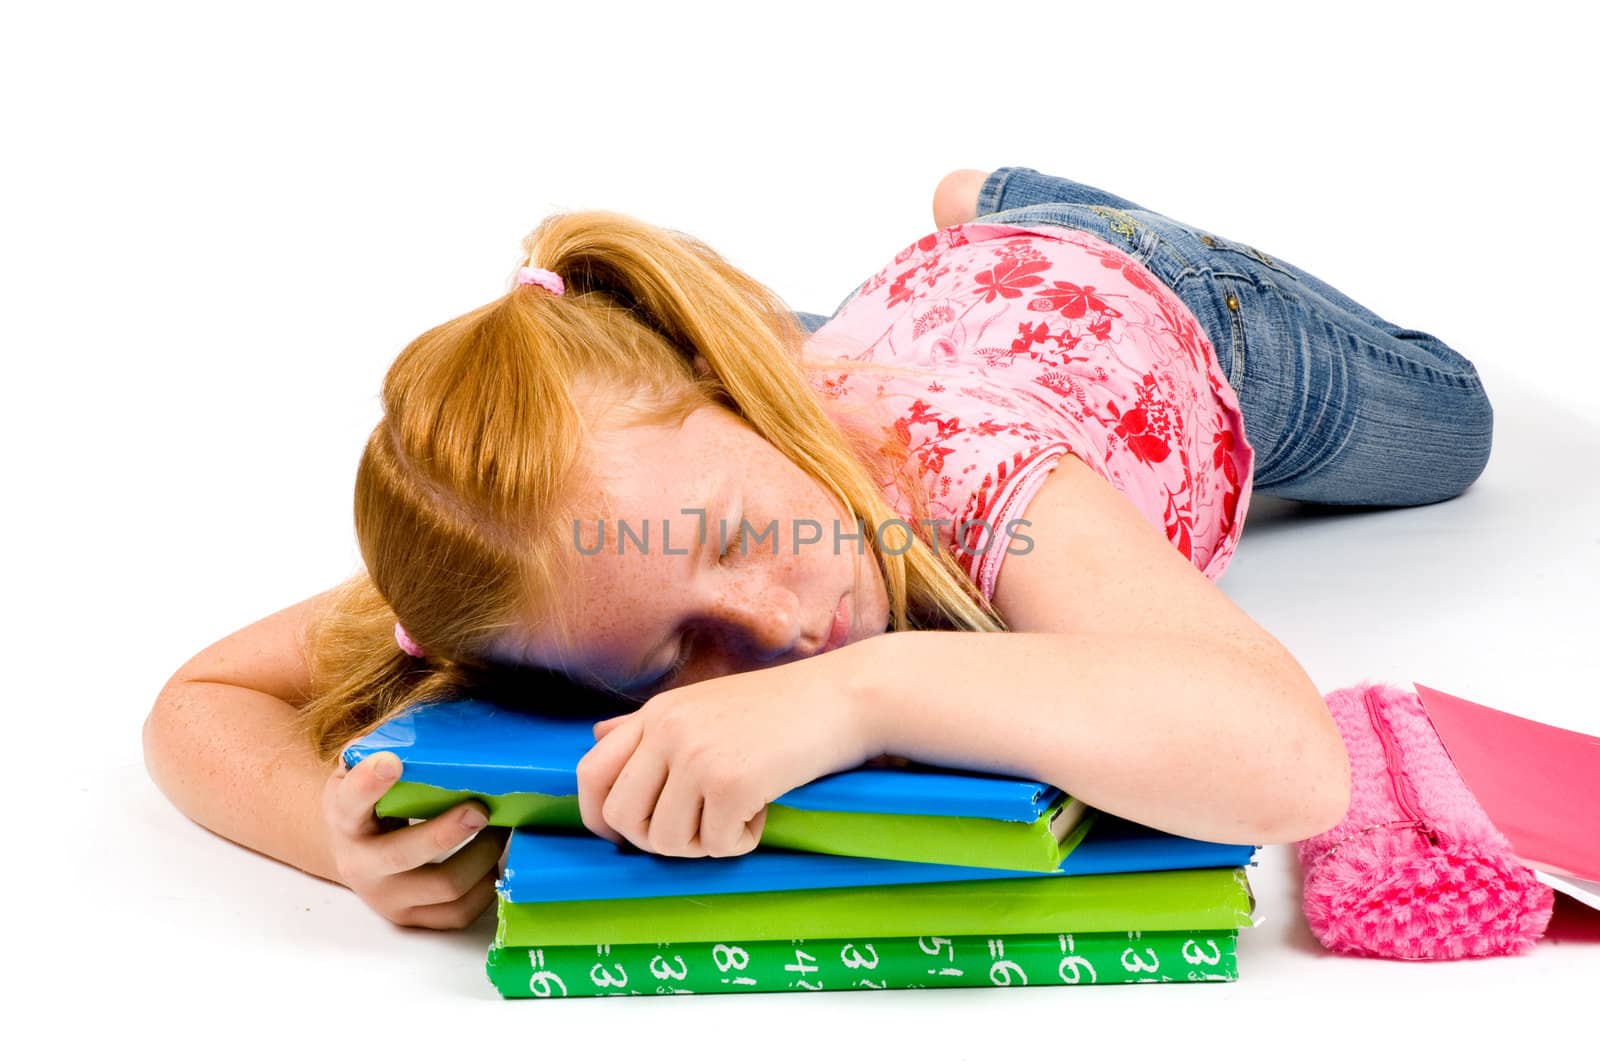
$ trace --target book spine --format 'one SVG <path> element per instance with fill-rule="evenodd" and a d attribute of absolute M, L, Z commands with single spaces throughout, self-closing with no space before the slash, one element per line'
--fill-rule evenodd
<path fill-rule="evenodd" d="M 758 941 L 939 935 L 1049 935 L 1066 926 L 1084 934 L 1250 926 L 1253 902 L 1244 868 L 1175 870 L 1144 873 L 862 887 L 546 903 L 510 903 L 503 894 L 498 898 L 495 946 L 542 946 L 651 941 Z"/>
<path fill-rule="evenodd" d="M 760 844 L 765 846 L 829 854 L 922 863 L 949 864 L 1028 872 L 1052 873 L 1086 833 L 1088 824 L 1083 822 L 1065 842 L 1057 840 L 1050 829 L 1050 813 L 1067 800 L 1063 797 L 1054 808 L 1030 823 L 966 817 L 863 813 L 788 808 L 779 804 L 770 804 Z"/>
<path fill-rule="evenodd" d="M 835 990 L 1232 981 L 1237 979 L 1236 928 L 1180 932 L 1125 932 L 1035 935 L 803 940 L 490 948 L 486 968 L 490 980 L 504 998 L 532 998 L 821 991 Z"/>
<path fill-rule="evenodd" d="M 1088 825 L 1082 825 L 1064 842 L 1058 842 L 1050 831 L 1048 813 L 1029 823 L 962 817 L 804 810 L 770 804 L 760 845 L 767 847 L 857 857 L 1047 873 L 1056 871 L 1063 857 L 1083 838 Z M 402 779 L 378 800 L 375 811 L 379 817 L 428 819 L 467 800 L 480 801 L 488 808 L 490 826 L 583 829 L 577 798 L 522 793 L 489 794 L 472 791 L 451 791 Z"/>

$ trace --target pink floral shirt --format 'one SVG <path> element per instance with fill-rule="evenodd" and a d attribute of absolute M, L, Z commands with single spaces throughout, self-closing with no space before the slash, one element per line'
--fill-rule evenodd
<path fill-rule="evenodd" d="M 1064 228 L 971 223 L 939 230 L 906 247 L 810 339 L 805 355 L 829 364 L 811 375 L 825 403 L 867 401 L 873 426 L 905 443 L 928 494 L 940 549 L 955 550 L 986 599 L 992 599 L 999 569 L 1012 546 L 1013 525 L 1062 456 L 1070 451 L 1107 479 L 1209 579 L 1220 579 L 1238 542 L 1249 498 L 1254 462 L 1236 395 L 1220 370 L 1211 343 L 1187 307 L 1142 265 L 1090 233 Z M 865 362 L 932 370 L 931 376 L 894 376 L 850 369 Z M 910 506 L 892 483 L 884 493 L 903 517 Z"/>

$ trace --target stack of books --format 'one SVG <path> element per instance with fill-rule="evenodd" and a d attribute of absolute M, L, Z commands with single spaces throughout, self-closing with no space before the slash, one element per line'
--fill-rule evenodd
<path fill-rule="evenodd" d="M 1250 925 L 1253 902 L 1245 872 L 1257 848 L 1184 839 L 1113 817 L 1039 782 L 920 766 L 864 766 L 793 789 L 770 805 L 759 849 L 738 857 L 686 859 L 625 850 L 584 830 L 578 810 L 576 764 L 593 745 L 593 717 L 548 717 L 473 699 L 420 705 L 347 748 L 347 765 L 384 750 L 404 763 L 401 780 L 378 802 L 377 815 L 425 819 L 472 798 L 489 808 L 491 824 L 515 828 L 498 888 L 498 927 L 486 964 L 491 983 L 507 998 L 1235 980 L 1237 930 Z"/>

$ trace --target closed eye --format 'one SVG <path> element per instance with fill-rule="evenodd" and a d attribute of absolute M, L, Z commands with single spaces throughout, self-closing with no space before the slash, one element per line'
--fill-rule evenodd
<path fill-rule="evenodd" d="M 693 644 L 693 632 L 683 638 L 676 656 L 666 672 L 646 687 L 646 690 L 658 691 L 677 682 L 690 661 Z M 733 537 L 728 542 L 719 558 L 719 564 L 727 562 L 737 554 L 742 554 L 745 540 L 744 522 L 741 520 Z"/>
<path fill-rule="evenodd" d="M 744 540 L 744 526 L 742 520 L 733 538 L 729 541 L 719 560 L 726 563 L 736 552 L 742 553 Z"/>
<path fill-rule="evenodd" d="M 660 689 L 676 682 L 688 664 L 693 643 L 693 637 L 692 633 L 683 639 L 678 653 L 668 671 L 650 686 L 656 689 Z"/>

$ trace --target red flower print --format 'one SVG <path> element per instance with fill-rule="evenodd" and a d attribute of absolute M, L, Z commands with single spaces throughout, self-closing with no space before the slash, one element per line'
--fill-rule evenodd
<path fill-rule="evenodd" d="M 1193 518 L 1189 510 L 1178 506 L 1172 491 L 1166 491 L 1167 500 L 1164 516 L 1165 531 L 1168 537 L 1187 560 L 1193 561 L 1193 544 L 1192 540 Z"/>
<path fill-rule="evenodd" d="M 850 360 L 814 376 L 824 394 L 884 402 L 884 456 L 926 485 L 931 515 L 947 519 L 990 514 L 996 493 L 1013 471 L 1012 448 L 1070 445 L 1139 505 L 1185 559 L 1214 573 L 1230 556 L 1250 475 L 1249 447 L 1235 413 L 1220 398 L 1226 384 L 1209 339 L 1181 301 L 1135 257 L 1087 233 L 975 224 L 945 228 L 915 240 L 863 290 L 877 293 L 852 302 L 838 331 L 860 338 L 859 362 L 938 366 L 937 379 L 863 378 Z M 943 540 L 959 550 L 948 527 Z"/>
<path fill-rule="evenodd" d="M 1170 446 L 1158 435 L 1148 432 L 1148 417 L 1143 406 L 1133 408 L 1122 414 L 1115 428 L 1115 432 L 1124 442 L 1135 456 L 1152 465 L 1163 462 L 1170 453 Z M 1111 402 L 1112 413 L 1116 413 L 1115 404 Z"/>
<path fill-rule="evenodd" d="M 890 287 L 890 296 L 885 305 L 887 307 L 892 307 L 911 298 L 911 288 L 906 282 L 918 272 L 919 266 L 898 275 Z"/>
<path fill-rule="evenodd" d="M 1228 429 L 1223 429 L 1213 434 L 1215 446 L 1213 453 L 1213 467 L 1224 467 L 1225 458 L 1227 459 L 1234 447 L 1234 433 Z"/>
<path fill-rule="evenodd" d="M 850 373 L 846 372 L 841 374 L 836 378 L 823 377 L 822 395 L 831 398 L 839 398 L 846 390 L 845 383 L 848 379 Z"/>
<path fill-rule="evenodd" d="M 912 424 L 932 424 L 935 430 L 931 437 L 911 449 L 912 453 L 916 455 L 923 471 L 942 472 L 945 457 L 955 452 L 954 448 L 939 445 L 962 432 L 959 416 L 941 418 L 931 412 L 927 402 L 919 398 L 913 402 L 906 416 L 896 420 L 893 427 L 895 434 L 903 445 L 910 445 L 912 438 L 910 428 Z"/>
<path fill-rule="evenodd" d="M 940 438 L 946 437 L 958 430 L 959 417 L 943 419 L 932 413 L 926 401 L 919 399 L 914 401 L 909 414 L 909 422 L 914 423 L 931 423 L 937 426 Z"/>
<path fill-rule="evenodd" d="M 1062 315 L 1069 319 L 1079 319 L 1092 311 L 1113 316 L 1121 316 L 1096 294 L 1093 286 L 1078 286 L 1067 282 L 1055 281 L 1050 290 L 1038 295 L 1028 303 L 1028 310 L 1045 311 L 1059 310 Z"/>
<path fill-rule="evenodd" d="M 1057 354 L 1062 354 L 1076 348 L 1081 341 L 1082 337 L 1065 331 L 1061 336 L 1055 338 L 1058 344 Z M 1064 360 L 1063 364 L 1070 361 L 1088 361 L 1088 356 L 1076 356 Z"/>
<path fill-rule="evenodd" d="M 1069 398 L 1074 398 L 1080 403 L 1087 403 L 1087 397 L 1080 383 L 1067 374 L 1054 370 L 1049 370 L 1034 378 L 1036 382 L 1043 385 L 1059 395 Z"/>
<path fill-rule="evenodd" d="M 1122 268 L 1122 274 L 1125 280 L 1135 287 L 1149 295 L 1159 298 L 1162 294 L 1151 282 L 1145 272 L 1130 262 Z"/>
<path fill-rule="evenodd" d="M 1147 371 L 1138 389 L 1138 404 L 1124 413 L 1119 411 L 1114 401 L 1108 401 L 1107 407 L 1118 420 L 1114 427 L 1115 433 L 1135 456 L 1149 464 L 1154 465 L 1164 461 L 1172 451 L 1168 439 L 1175 438 L 1182 426 L 1171 403 L 1156 394 L 1156 377 Z"/>
<path fill-rule="evenodd" d="M 939 446 L 936 440 L 931 440 L 916 448 L 914 452 L 917 456 L 923 470 L 942 473 L 946 456 L 955 453 L 954 448 Z"/>
<path fill-rule="evenodd" d="M 956 316 L 953 309 L 948 303 L 932 308 L 915 319 L 913 326 L 912 338 L 918 338 L 935 328 L 951 321 Z"/>
<path fill-rule="evenodd" d="M 1213 438 L 1216 445 L 1213 452 L 1213 467 L 1221 470 L 1226 482 L 1224 490 L 1222 506 L 1223 514 L 1231 518 L 1235 511 L 1235 507 L 1240 494 L 1240 476 L 1233 454 L 1236 438 L 1231 429 L 1224 428 L 1214 433 Z"/>
<path fill-rule="evenodd" d="M 1044 342 L 1050 335 L 1048 325 L 1044 323 L 1019 322 L 1017 336 L 1011 341 L 1011 350 L 1017 353 L 1028 352 L 1034 344 Z"/>
<path fill-rule="evenodd" d="M 975 290 L 983 295 L 983 302 L 988 303 L 997 298 L 1016 299 L 1023 295 L 1022 289 L 1035 286 L 1043 282 L 1038 273 L 1049 268 L 1050 263 L 1045 259 L 1023 262 L 1012 256 L 1005 256 L 994 268 L 980 271 L 974 276 Z"/>

